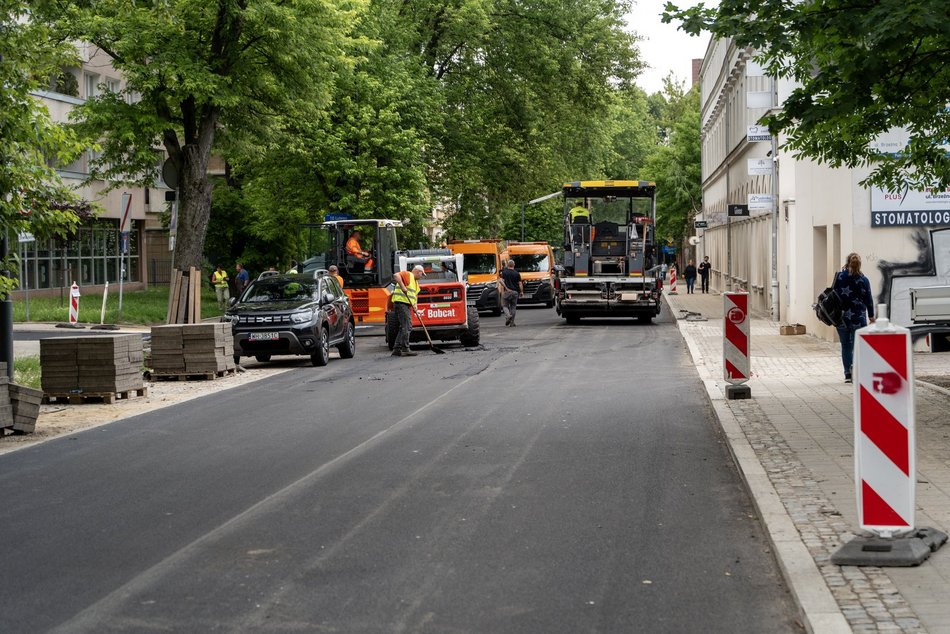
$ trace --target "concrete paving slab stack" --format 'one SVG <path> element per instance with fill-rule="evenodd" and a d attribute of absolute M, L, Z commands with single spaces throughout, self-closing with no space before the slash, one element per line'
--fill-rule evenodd
<path fill-rule="evenodd" d="M 154 374 L 172 374 L 176 375 L 185 373 L 185 364 L 183 352 L 182 326 L 175 324 L 156 326 L 151 327 L 151 367 Z"/>
<path fill-rule="evenodd" d="M 136 334 L 78 337 L 60 337 L 41 340 L 41 359 L 42 388 L 45 393 L 52 395 L 121 393 L 143 389 L 142 367 L 143 351 L 141 336 Z"/>
<path fill-rule="evenodd" d="M 6 369 L 7 367 L 6 363 L 0 363 L 0 429 L 13 426 L 14 422 L 12 406 L 10 402 L 9 388 L 10 384 Z"/>
<path fill-rule="evenodd" d="M 35 431 L 36 422 L 38 418 L 43 395 L 43 391 L 13 383 L 8 386 L 13 416 L 13 431 L 24 433 L 31 433 Z"/>
<path fill-rule="evenodd" d="M 182 324 L 182 340 L 186 373 L 213 373 L 231 370 L 235 368 L 233 357 L 233 343 L 230 323 L 225 323 Z"/>
<path fill-rule="evenodd" d="M 195 324 L 163 325 L 153 327 L 151 337 L 151 360 L 153 372 L 156 376 L 167 375 L 201 375 L 214 374 L 234 370 L 236 366 L 233 360 L 233 346 L 230 323 L 199 323 Z"/>

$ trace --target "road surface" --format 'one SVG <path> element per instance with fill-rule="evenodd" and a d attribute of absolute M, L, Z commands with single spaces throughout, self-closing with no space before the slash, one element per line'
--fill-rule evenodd
<path fill-rule="evenodd" d="M 666 314 L 649 327 L 625 320 L 566 326 L 551 310 L 523 308 L 516 328 L 505 328 L 501 318 L 483 317 L 483 346 L 477 351 L 446 343 L 447 355 L 436 355 L 421 345 L 415 358 L 392 358 L 380 338 L 360 337 L 356 358 L 313 369 L 305 357 L 296 371 L 0 456 L 0 631 L 106 632 L 115 631 L 539 632 L 796 632 L 794 608 L 674 323 Z"/>

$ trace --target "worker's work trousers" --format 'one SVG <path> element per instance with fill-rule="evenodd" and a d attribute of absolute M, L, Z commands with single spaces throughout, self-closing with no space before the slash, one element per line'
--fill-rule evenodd
<path fill-rule="evenodd" d="M 230 296 L 229 293 L 229 289 L 226 285 L 224 286 L 216 286 L 215 289 L 216 297 L 219 308 L 224 308 Z"/>
<path fill-rule="evenodd" d="M 408 350 L 409 346 L 409 338 L 412 331 L 412 308 L 410 304 L 403 302 L 394 302 L 393 304 L 398 324 L 399 324 L 399 331 L 395 339 L 394 350 Z"/>
<path fill-rule="evenodd" d="M 513 323 L 515 318 L 519 293 L 515 291 L 507 290 L 503 293 L 502 304 L 502 309 L 509 323 Z"/>

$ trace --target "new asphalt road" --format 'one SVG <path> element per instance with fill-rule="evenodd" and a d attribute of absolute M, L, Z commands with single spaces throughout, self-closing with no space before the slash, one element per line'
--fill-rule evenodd
<path fill-rule="evenodd" d="M 443 356 L 417 345 L 418 357 L 392 358 L 379 337 L 359 337 L 356 358 L 313 369 L 304 358 L 297 369 L 282 375 L 0 456 L 0 632 L 208 631 L 405 632 L 796 632 L 795 611 L 675 325 L 665 314 L 652 325 L 598 321 L 568 327 L 551 310 L 524 308 L 514 329 L 498 318 L 483 317 L 483 347 L 471 351 L 449 343 Z"/>

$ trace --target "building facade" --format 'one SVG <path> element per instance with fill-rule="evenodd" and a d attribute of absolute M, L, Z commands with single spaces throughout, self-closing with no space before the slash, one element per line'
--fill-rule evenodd
<path fill-rule="evenodd" d="M 708 226 L 696 230 L 695 260 L 708 255 L 713 266 L 712 287 L 717 290 L 747 290 L 752 308 L 785 323 L 804 323 L 809 331 L 831 341 L 837 336 L 835 330 L 818 321 L 812 308 L 817 295 L 828 286 L 850 252 L 860 254 L 878 304 L 885 304 L 894 323 L 911 326 L 909 288 L 950 284 L 950 193 L 918 192 L 891 193 L 859 184 L 869 174 L 867 169 L 834 169 L 806 160 L 799 160 L 780 149 L 784 138 L 768 140 L 768 132 L 757 125 L 761 117 L 791 94 L 792 83 L 767 77 L 753 59 L 754 50 L 737 48 L 733 41 L 712 39 L 701 68 L 701 122 L 703 211 L 696 217 Z M 729 216 L 730 205 L 747 205 L 749 215 Z"/>
<path fill-rule="evenodd" d="M 91 148 L 69 165 L 57 165 L 57 171 L 65 183 L 73 187 L 79 197 L 92 203 L 98 208 L 97 218 L 84 224 L 69 238 L 39 239 L 28 233 L 20 235 L 15 247 L 20 258 L 19 288 L 14 297 L 26 290 L 41 292 L 56 292 L 75 283 L 82 287 L 97 287 L 117 283 L 124 269 L 123 281 L 133 288 L 142 288 L 151 283 L 167 282 L 170 269 L 167 230 L 162 227 L 161 214 L 167 210 L 166 193 L 169 189 L 160 180 L 163 152 L 156 148 L 156 186 L 151 188 L 122 186 L 108 191 L 107 182 L 99 181 L 87 182 L 90 164 L 97 156 Z M 92 45 L 79 45 L 80 65 L 63 69 L 58 77 L 52 79 L 48 90 L 35 92 L 33 96 L 44 104 L 54 121 L 67 122 L 71 110 L 102 91 L 120 92 L 126 86 L 121 74 L 112 67 L 109 57 Z M 128 249 L 124 254 L 120 225 L 125 209 L 123 201 L 128 201 Z"/>

